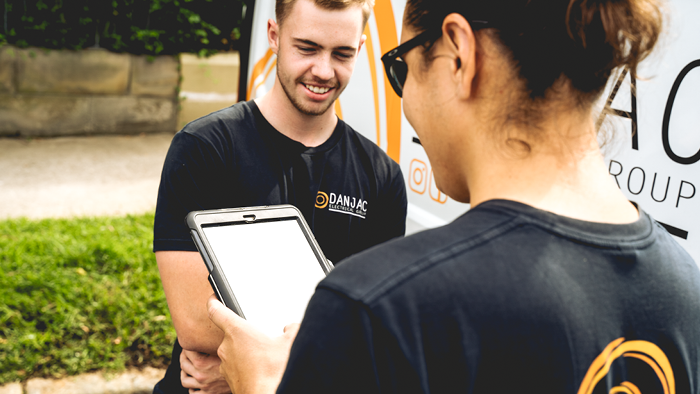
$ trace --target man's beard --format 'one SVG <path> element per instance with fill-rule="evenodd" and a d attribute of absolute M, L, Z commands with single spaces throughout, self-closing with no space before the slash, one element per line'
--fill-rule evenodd
<path fill-rule="evenodd" d="M 325 114 L 334 103 L 334 100 L 319 109 L 316 109 L 305 107 L 303 102 L 297 97 L 292 94 L 295 90 L 296 85 L 298 81 L 293 81 L 292 91 L 289 90 L 287 86 L 285 81 L 280 73 L 280 69 L 281 68 L 277 67 L 277 76 L 284 91 L 289 100 L 296 109 L 303 114 L 313 116 L 317 116 Z M 337 89 L 338 87 L 333 88 Z"/>

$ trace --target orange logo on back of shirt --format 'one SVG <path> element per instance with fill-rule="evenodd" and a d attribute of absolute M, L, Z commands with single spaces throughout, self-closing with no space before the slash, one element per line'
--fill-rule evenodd
<path fill-rule="evenodd" d="M 662 350 L 655 344 L 642 340 L 624 341 L 625 338 L 619 338 L 609 344 L 598 357 L 594 360 L 584 378 L 578 391 L 578 394 L 591 394 L 599 382 L 606 377 L 610 369 L 612 363 L 619 357 L 630 357 L 635 358 L 644 362 L 655 372 L 663 389 L 664 394 L 675 394 L 675 380 L 672 368 L 668 359 Z M 610 394 L 620 393 L 635 394 L 641 394 L 642 392 L 634 383 L 626 381 L 619 385 L 610 389 Z"/>

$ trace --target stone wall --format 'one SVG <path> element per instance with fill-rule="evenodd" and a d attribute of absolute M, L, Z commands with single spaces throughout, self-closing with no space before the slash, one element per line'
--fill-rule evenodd
<path fill-rule="evenodd" d="M 210 113 L 235 104 L 238 100 L 238 87 L 240 63 L 239 52 L 217 54 L 208 58 L 201 58 L 191 54 L 181 54 L 180 59 L 182 80 L 181 81 L 180 100 L 178 122 L 178 128 L 184 127 L 188 122 Z"/>
<path fill-rule="evenodd" d="M 22 49 L 7 46 L 0 48 L 0 136 L 20 136 L 24 137 L 99 134 L 132 134 L 169 131 L 175 131 L 177 127 L 178 108 L 179 62 L 177 57 L 167 56 L 157 57 L 151 61 L 145 56 L 112 53 L 105 50 L 93 49 L 78 51 L 61 50 Z"/>

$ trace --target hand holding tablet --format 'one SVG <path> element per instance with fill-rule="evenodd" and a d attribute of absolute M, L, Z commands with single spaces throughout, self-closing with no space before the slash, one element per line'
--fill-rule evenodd
<path fill-rule="evenodd" d="M 319 281 L 333 269 L 332 265 L 327 261 L 300 212 L 291 205 L 274 206 L 190 212 L 186 219 L 193 238 L 210 273 L 209 279 L 216 295 L 224 304 L 263 332 L 271 336 L 280 335 L 285 325 L 301 321 L 307 305 Z"/>

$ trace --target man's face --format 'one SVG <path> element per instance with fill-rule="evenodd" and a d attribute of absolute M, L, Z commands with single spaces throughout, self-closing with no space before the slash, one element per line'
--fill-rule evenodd
<path fill-rule="evenodd" d="M 272 49 L 277 55 L 277 76 L 286 95 L 297 110 L 306 115 L 322 115 L 329 109 L 347 85 L 353 70 L 359 50 L 364 40 L 362 33 L 362 10 L 360 6 L 352 6 L 342 10 L 328 10 L 317 7 L 311 0 L 298 0 L 284 21 L 282 26 L 272 25 L 268 32 Z"/>

